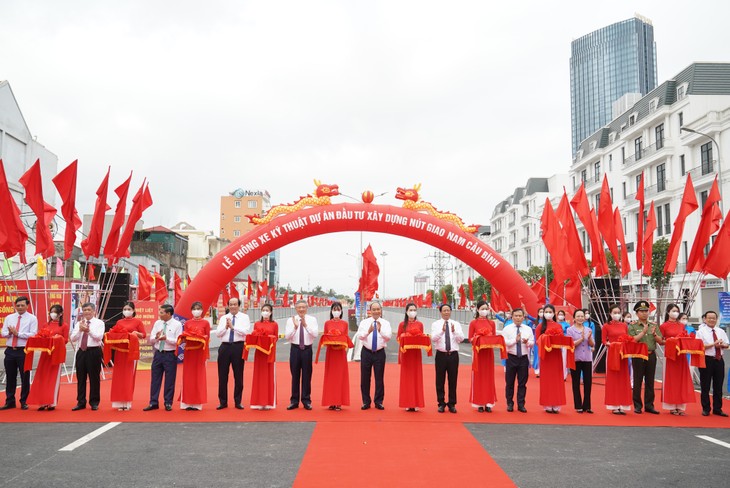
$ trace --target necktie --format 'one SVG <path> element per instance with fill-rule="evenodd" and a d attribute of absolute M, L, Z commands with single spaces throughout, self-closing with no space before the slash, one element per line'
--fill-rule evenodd
<path fill-rule="evenodd" d="M 299 332 L 299 349 L 301 350 L 305 349 L 304 332 L 306 325 L 304 317 L 302 317 L 300 321 Z"/>
<path fill-rule="evenodd" d="M 450 352 L 451 350 L 451 341 L 450 330 L 449 321 L 445 319 L 444 323 L 446 328 L 445 333 L 445 348 L 446 352 Z"/>
<path fill-rule="evenodd" d="M 16 326 L 16 335 L 13 336 L 12 345 L 13 348 L 17 347 L 18 341 L 18 335 L 20 330 L 21 318 L 19 314 L 18 319 Z"/>
<path fill-rule="evenodd" d="M 372 341 L 371 348 L 372 352 L 376 352 L 378 349 L 378 342 L 377 337 L 378 329 L 377 331 L 378 325 L 378 321 L 374 321 L 373 324 Z"/>
<path fill-rule="evenodd" d="M 233 327 L 230 331 L 229 336 L 229 343 L 233 343 L 234 341 L 234 330 Z M 232 325 L 235 326 L 235 323 L 236 315 L 232 316 Z"/>
<path fill-rule="evenodd" d="M 164 350 L 165 341 L 160 341 L 159 344 L 159 349 L 162 353 Z M 166 338 L 167 330 L 167 322 L 164 322 L 163 327 L 163 336 L 165 336 Z"/>
<path fill-rule="evenodd" d="M 719 360 L 722 359 L 721 347 L 715 346 L 715 359 Z M 717 342 L 717 336 L 714 327 L 712 329 L 713 342 Z"/>
<path fill-rule="evenodd" d="M 522 352 L 521 339 L 517 341 L 516 342 L 516 354 L 519 358 L 520 357 L 522 356 Z M 520 327 L 517 327 L 517 335 L 521 334 L 520 333 Z"/>
<path fill-rule="evenodd" d="M 86 351 L 88 346 L 88 333 L 83 331 L 80 344 L 80 348 L 82 351 Z M 90 324 L 90 323 L 87 319 L 85 323 L 88 328 Z"/>

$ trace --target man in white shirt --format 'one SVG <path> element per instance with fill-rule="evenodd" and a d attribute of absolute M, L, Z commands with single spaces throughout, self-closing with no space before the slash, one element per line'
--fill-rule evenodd
<path fill-rule="evenodd" d="M 725 377 L 725 365 L 722 352 L 729 347 L 727 333 L 717 326 L 718 314 L 714 311 L 707 311 L 702 317 L 706 326 L 699 329 L 696 334 L 696 338 L 701 339 L 705 347 L 705 368 L 699 368 L 700 376 L 702 415 L 709 416 L 711 407 L 710 400 L 710 386 L 713 391 L 712 413 L 719 416 L 729 417 L 722 409 L 722 393 Z"/>
<path fill-rule="evenodd" d="M 290 343 L 290 369 L 292 377 L 291 398 L 287 410 L 292 410 L 298 408 L 300 400 L 305 410 L 311 410 L 311 388 L 312 366 L 312 346 L 314 339 L 318 336 L 319 328 L 315 316 L 307 315 L 308 305 L 305 300 L 298 300 L 295 304 L 296 315 L 287 320 L 285 328 L 285 337 Z"/>
<path fill-rule="evenodd" d="M 435 362 L 436 380 L 436 389 L 439 413 L 443 413 L 448 405 L 450 413 L 456 413 L 458 369 L 459 365 L 459 344 L 465 339 L 460 322 L 450 320 L 451 308 L 449 304 L 442 304 L 439 308 L 442 318 L 433 323 L 431 329 L 431 338 L 436 350 Z M 445 383 L 448 375 L 448 402 L 445 398 Z"/>
<path fill-rule="evenodd" d="M 525 314 L 523 309 L 513 309 L 512 316 L 513 323 L 505 326 L 502 332 L 508 354 L 505 373 L 506 385 L 505 389 L 506 395 L 507 411 L 511 413 L 514 409 L 514 382 L 516 376 L 518 383 L 517 397 L 518 411 L 525 413 L 526 384 L 528 379 L 529 361 L 528 356 L 530 349 L 535 345 L 534 336 L 530 327 L 523 324 Z"/>
<path fill-rule="evenodd" d="M 36 317 L 27 311 L 29 299 L 23 295 L 15 299 L 15 312 L 7 316 L 4 321 L 1 334 L 3 338 L 7 338 L 4 361 L 4 366 L 6 374 L 6 401 L 0 410 L 16 408 L 15 398 L 17 385 L 17 375 L 20 371 L 21 381 L 21 388 L 20 401 L 21 409 L 25 410 L 29 409 L 26 403 L 30 388 L 30 371 L 24 371 L 25 355 L 25 348 L 28 338 L 34 336 L 38 329 L 38 322 Z"/>
<path fill-rule="evenodd" d="M 245 336 L 251 332 L 251 324 L 248 315 L 240 311 L 240 299 L 232 296 L 228 303 L 229 313 L 221 317 L 215 332 L 216 336 L 222 340 L 219 348 L 217 361 L 218 371 L 218 393 L 219 403 L 217 410 L 228 408 L 228 382 L 229 372 L 233 370 L 234 384 L 234 402 L 237 409 L 244 409 L 242 402 L 244 365 L 243 355 Z"/>
<path fill-rule="evenodd" d="M 173 318 L 174 310 L 173 305 L 165 304 L 159 308 L 159 320 L 155 322 L 149 336 L 148 342 L 153 346 L 154 354 L 151 369 L 150 402 L 142 411 L 159 410 L 159 396 L 164 373 L 164 405 L 166 411 L 171 411 L 172 407 L 177 368 L 177 341 L 182 331 L 182 324 Z"/>
<path fill-rule="evenodd" d="M 373 400 L 376 409 L 383 410 L 384 392 L 384 371 L 386 359 L 385 348 L 392 335 L 392 331 L 390 323 L 382 318 L 382 305 L 378 302 L 371 302 L 370 307 L 371 317 L 362 320 L 358 329 L 357 336 L 363 344 L 361 355 L 361 392 L 363 403 L 361 410 L 369 409 Z M 375 377 L 375 386 L 374 397 L 371 401 L 370 388 L 373 372 Z"/>
<path fill-rule="evenodd" d="M 86 382 L 89 381 L 89 395 L 88 400 L 92 410 L 97 410 L 100 402 L 100 376 L 103 358 L 102 343 L 105 330 L 105 326 L 103 321 L 95 317 L 96 311 L 96 305 L 90 302 L 82 305 L 81 310 L 81 316 L 70 336 L 70 340 L 76 347 L 77 398 L 77 402 L 72 411 L 82 410 L 86 408 Z"/>

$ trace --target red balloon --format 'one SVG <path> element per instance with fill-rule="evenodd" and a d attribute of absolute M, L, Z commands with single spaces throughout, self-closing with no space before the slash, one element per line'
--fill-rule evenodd
<path fill-rule="evenodd" d="M 362 201 L 367 204 L 371 203 L 374 199 L 374 195 L 372 191 L 367 190 L 362 193 Z"/>

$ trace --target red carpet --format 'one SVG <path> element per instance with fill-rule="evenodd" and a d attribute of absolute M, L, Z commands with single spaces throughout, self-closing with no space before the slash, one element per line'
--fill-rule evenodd
<path fill-rule="evenodd" d="M 461 424 L 446 425 L 442 422 L 387 422 L 366 421 L 349 424 L 344 434 L 341 424 L 333 422 L 318 422 L 313 433 L 295 481 L 294 487 L 368 487 L 392 484 L 402 487 L 445 486 L 486 486 L 499 488 L 516 486 L 467 429 Z"/>
<path fill-rule="evenodd" d="M 302 408 L 287 412 L 291 383 L 288 363 L 277 363 L 278 393 L 279 397 L 277 409 L 269 411 L 256 411 L 248 408 L 253 364 L 247 362 L 245 372 L 244 402 L 246 408 L 243 412 L 231 407 L 217 412 L 217 371 L 215 363 L 208 363 L 208 402 L 202 411 L 181 411 L 177 401 L 172 412 L 160 411 L 142 412 L 149 400 L 149 371 L 138 372 L 134 402 L 132 411 L 120 412 L 112 408 L 109 399 L 111 382 L 109 373 L 106 381 L 102 381 L 100 410 L 93 412 L 89 409 L 71 413 L 71 408 L 75 403 L 76 385 L 67 383 L 63 377 L 58 408 L 52 412 L 22 411 L 17 409 L 0 412 L 0 422 L 106 422 L 113 421 L 136 422 L 241 422 L 271 421 L 381 422 L 454 423 L 469 422 L 572 425 L 621 426 L 730 427 L 730 420 L 716 416 L 702 417 L 698 393 L 697 403 L 688 405 L 687 417 L 676 417 L 664 412 L 660 415 L 638 415 L 630 413 L 626 416 L 613 415 L 603 407 L 604 390 L 602 386 L 603 376 L 595 377 L 592 396 L 594 415 L 575 413 L 572 408 L 572 396 L 569 382 L 566 383 L 566 393 L 570 403 L 558 416 L 543 413 L 538 404 L 539 380 L 532 375 L 528 383 L 527 414 L 506 412 L 504 399 L 500 397 L 493 413 L 477 413 L 468 403 L 471 367 L 464 364 L 460 367 L 458 394 L 458 414 L 437 413 L 436 404 L 433 366 L 424 366 L 424 381 L 426 408 L 416 413 L 410 413 L 398 408 L 399 369 L 397 365 L 389 363 L 386 367 L 384 412 L 373 409 L 364 412 L 360 410 L 359 363 L 350 363 L 351 406 L 339 412 L 328 410 L 320 406 L 324 363 L 314 365 L 313 386 L 313 411 L 306 411 Z M 497 391 L 504 392 L 504 381 L 501 367 L 497 367 Z M 657 398 L 659 398 L 661 383 L 657 383 Z M 0 402 L 4 403 L 4 389 L 0 394 Z M 181 367 L 178 374 L 178 387 L 182 371 Z M 232 378 L 228 396 L 232 395 Z"/>

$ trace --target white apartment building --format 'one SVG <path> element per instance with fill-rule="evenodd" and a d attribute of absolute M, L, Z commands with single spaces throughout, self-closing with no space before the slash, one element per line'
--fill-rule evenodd
<path fill-rule="evenodd" d="M 685 276 L 685 267 L 699 223 L 703 205 L 715 177 L 720 176 L 720 188 L 725 200 L 722 205 L 723 216 L 728 213 L 730 196 L 730 63 L 694 63 L 641 98 L 625 112 L 617 116 L 607 125 L 582 142 L 570 168 L 571 198 L 583 181 L 590 203 L 597 208 L 603 179 L 607 174 L 614 206 L 621 212 L 631 265 L 634 269 L 638 219 L 638 202 L 635 198 L 640 176 L 644 176 L 646 211 L 654 201 L 657 221 L 655 240 L 665 237 L 670 240 L 688 174 L 691 174 L 700 208 L 687 218 L 675 275 L 672 280 L 669 296 L 677 298 L 688 292 L 697 280 L 697 273 Z M 718 309 L 718 292 L 728 288 L 722 280 L 709 276 L 702 283 L 694 305 L 688 312 L 693 319 L 697 319 L 705 309 Z M 655 298 L 655 290 L 648 290 L 647 279 L 635 270 L 620 282 L 627 298 L 632 302 L 639 296 Z M 590 259 L 590 243 L 580 222 L 576 220 L 586 253 Z M 509 259 L 513 249 L 501 247 Z"/>

